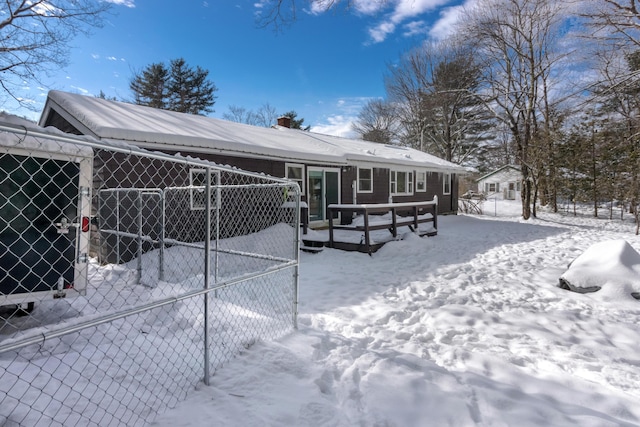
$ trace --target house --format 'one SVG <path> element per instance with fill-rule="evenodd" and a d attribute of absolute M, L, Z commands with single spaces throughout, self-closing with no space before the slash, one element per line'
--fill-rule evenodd
<path fill-rule="evenodd" d="M 482 193 L 489 197 L 507 200 L 515 200 L 520 198 L 521 192 L 521 184 L 522 176 L 519 166 L 511 165 L 505 165 L 498 169 L 487 174 L 476 180 L 478 187 L 478 192 Z"/>
<path fill-rule="evenodd" d="M 437 195 L 439 214 L 457 213 L 458 176 L 466 172 L 463 167 L 411 148 L 337 137 L 291 129 L 286 118 L 279 119 L 278 125 L 271 128 L 258 127 L 208 117 L 179 113 L 59 91 L 50 91 L 39 124 L 44 127 L 53 126 L 65 132 L 92 136 L 97 139 L 123 141 L 141 148 L 173 154 L 177 153 L 276 177 L 286 178 L 297 182 L 308 205 L 310 226 L 327 224 L 328 204 L 408 202 L 430 200 Z"/>

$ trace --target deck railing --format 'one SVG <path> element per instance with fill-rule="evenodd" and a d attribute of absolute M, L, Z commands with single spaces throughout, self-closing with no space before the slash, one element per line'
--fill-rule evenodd
<path fill-rule="evenodd" d="M 335 248 L 334 230 L 340 229 L 364 232 L 364 251 L 371 255 L 373 247 L 370 232 L 376 230 L 388 229 L 394 238 L 397 237 L 398 227 L 407 226 L 413 231 L 425 235 L 437 235 L 437 213 L 438 199 L 436 195 L 432 201 L 373 204 L 332 204 L 328 205 L 329 217 L 329 244 L 330 248 Z M 353 215 L 354 212 L 363 216 L 363 225 L 345 224 L 335 225 L 334 220 L 336 213 Z M 433 228 L 423 234 L 419 230 L 419 224 L 433 222 Z M 371 216 L 377 217 L 373 222 Z"/>

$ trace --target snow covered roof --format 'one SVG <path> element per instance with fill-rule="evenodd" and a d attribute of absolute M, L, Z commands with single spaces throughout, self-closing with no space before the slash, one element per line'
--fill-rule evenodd
<path fill-rule="evenodd" d="M 61 154 L 84 157 L 91 157 L 93 153 L 91 148 L 82 144 L 82 141 L 91 141 L 90 137 L 75 136 L 71 138 L 66 134 L 56 129 L 51 127 L 43 129 L 34 123 L 14 115 L 11 115 L 4 112 L 0 112 L 0 146 L 9 147 L 26 150 L 30 152 L 41 152 Z"/>
<path fill-rule="evenodd" d="M 520 167 L 516 165 L 505 165 L 493 171 L 488 173 L 481 177 L 475 180 L 478 182 L 488 178 L 493 175 L 498 173 L 506 169 L 510 169 L 514 171 L 520 172 Z"/>
<path fill-rule="evenodd" d="M 424 168 L 429 170 L 459 173 L 465 173 L 465 169 L 460 166 L 414 149 L 326 135 L 281 127 L 265 128 L 227 121 L 210 117 L 191 115 L 59 91 L 50 91 L 39 123 L 44 124 L 52 109 L 83 132 L 101 139 L 111 139 L 125 141 L 137 146 L 159 150 L 192 151 L 243 157 L 252 157 L 337 165 L 348 165 L 356 163 L 367 163 Z"/>

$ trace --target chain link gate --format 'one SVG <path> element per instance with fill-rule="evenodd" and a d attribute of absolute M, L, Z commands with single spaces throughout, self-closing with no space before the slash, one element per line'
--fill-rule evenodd
<path fill-rule="evenodd" d="M 180 157 L 148 152 L 117 143 L 108 144 L 81 137 L 66 136 L 14 121 L 0 121 L 0 328 L 0 426 L 139 425 L 152 421 L 157 414 L 175 406 L 219 367 L 258 340 L 277 339 L 295 328 L 297 320 L 299 189 L 291 182 Z"/>

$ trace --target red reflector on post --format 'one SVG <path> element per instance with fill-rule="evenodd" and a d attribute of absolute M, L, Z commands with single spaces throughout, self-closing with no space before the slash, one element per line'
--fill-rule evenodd
<path fill-rule="evenodd" d="M 89 230 L 90 218 L 85 216 L 86 217 L 82 217 L 81 226 L 82 224 L 82 232 L 88 232 Z"/>

